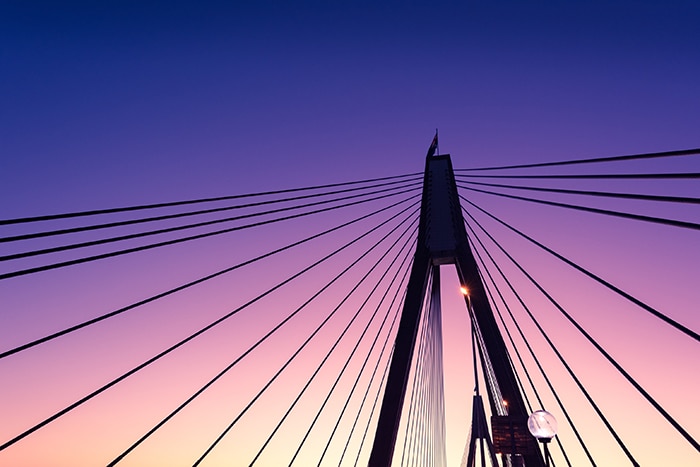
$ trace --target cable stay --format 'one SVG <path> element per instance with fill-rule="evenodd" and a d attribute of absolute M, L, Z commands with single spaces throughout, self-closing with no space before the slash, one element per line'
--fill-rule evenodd
<path fill-rule="evenodd" d="M 480 240 L 476 237 L 478 241 L 489 258 L 518 300 L 521 305 L 537 328 L 540 333 L 548 344 L 586 399 L 633 465 L 639 465 L 633 457 L 631 453 L 588 392 L 541 325 L 524 302 L 493 258 L 484 247 Z M 491 240 L 520 270 L 524 272 L 522 268 L 484 228 L 478 222 L 475 218 L 465 211 L 468 216 Z M 584 448 L 588 458 L 592 465 L 596 465 L 587 449 Z M 557 396 L 554 396 L 564 413 L 567 414 Z M 555 394 L 557 394 L 550 382 L 549 384 L 550 390 Z M 474 236 L 476 236 L 475 232 L 467 222 L 467 225 Z M 569 416 L 565 415 L 571 426 L 572 422 Z M 580 443 L 583 443 L 582 439 L 579 434 L 577 437 Z"/>
<path fill-rule="evenodd" d="M 416 216 L 412 215 L 406 218 L 365 252 L 314 294 L 295 310 L 258 340 L 234 361 L 203 386 L 194 394 L 179 406 L 109 464 L 114 465 L 119 462 L 160 428 L 237 364 L 251 353 L 304 309 L 313 301 L 329 288 L 383 242 L 403 224 Z M 328 322 L 356 289 L 356 287 L 326 318 L 288 360 L 283 366 L 258 393 L 253 399 L 236 418 L 236 422 L 250 409 L 257 400 L 270 386 L 274 381 L 292 362 L 313 338 Z M 379 263 L 406 233 L 415 221 L 404 230 L 398 239 L 393 243 L 371 270 L 364 275 L 363 282 Z"/>
<path fill-rule="evenodd" d="M 433 383 L 433 410 L 431 410 L 432 418 L 434 429 L 430 432 L 434 434 L 432 451 L 435 465 L 447 466 L 446 441 L 445 406 L 443 341 L 442 320 L 442 308 L 440 300 L 440 287 L 434 289 L 435 296 L 431 303 L 435 307 L 430 316 L 433 320 L 431 324 L 436 337 L 431 341 L 434 348 L 433 353 L 433 361 L 431 365 L 434 374 L 432 379 Z"/>
<path fill-rule="evenodd" d="M 406 452 L 411 450 L 411 446 L 408 442 L 412 442 L 416 439 L 414 434 L 416 422 L 415 424 L 416 417 L 415 415 L 416 409 L 416 405 L 415 400 L 419 392 L 418 388 L 422 375 L 418 370 L 423 368 L 415 364 L 413 372 L 414 373 L 412 387 L 410 395 L 408 415 L 406 420 L 401 465 L 406 465 L 405 462 Z M 417 351 L 418 356 L 415 361 L 419 362 L 423 360 L 422 354 L 423 355 L 425 347 L 424 342 L 425 328 L 422 324 L 418 330 L 419 335 L 418 338 L 419 345 Z M 427 281 L 431 281 L 429 277 Z"/>
<path fill-rule="evenodd" d="M 545 251 L 614 292 L 624 298 L 631 302 L 683 333 L 697 341 L 700 341 L 700 335 L 692 330 L 686 327 L 659 311 L 612 284 L 544 245 L 517 229 L 465 198 L 460 196 L 460 198 L 502 225 Z"/>
<path fill-rule="evenodd" d="M 417 432 L 412 439 L 414 448 L 413 453 L 409 458 L 413 463 L 410 465 L 427 465 L 430 451 L 428 444 L 429 440 L 428 434 L 432 428 L 429 425 L 429 419 L 426 413 L 428 410 L 428 403 L 430 396 L 430 367 L 428 363 L 432 349 L 431 342 L 433 335 L 433 331 L 430 325 L 430 319 L 428 315 L 432 312 L 431 302 L 429 302 L 427 308 L 427 312 L 423 322 L 423 336 L 420 344 L 424 351 L 419 353 L 419 357 L 416 364 L 417 368 L 415 372 L 419 375 L 417 389 L 419 395 L 413 417 L 413 426 Z M 433 285 L 435 278 L 433 275 Z"/>
<path fill-rule="evenodd" d="M 434 464 L 443 466 L 447 466 L 446 441 L 445 404 L 444 371 L 443 338 L 442 307 L 440 300 L 440 287 L 434 289 L 435 296 L 431 304 L 437 303 L 434 312 L 430 312 L 433 320 L 431 324 L 437 337 L 432 339 L 434 360 L 431 367 L 433 367 L 434 377 L 430 380 L 434 382 L 434 408 L 431 412 L 433 417 L 433 423 L 436 428 L 431 432 L 435 434 L 434 446 L 432 450 L 435 459 Z"/>
<path fill-rule="evenodd" d="M 189 229 L 202 227 L 268 215 L 275 214 L 348 200 L 370 195 L 382 193 L 396 190 L 396 188 L 391 188 L 360 194 L 352 195 L 335 199 L 321 201 L 294 206 L 236 216 L 222 219 L 218 219 L 196 223 L 114 237 L 79 243 L 18 253 L 4 256 L 0 256 L 0 261 L 5 261 L 63 251 L 99 245 L 149 236 L 181 231 Z M 373 201 L 392 196 L 408 193 L 414 190 L 418 190 L 418 187 L 414 187 L 413 190 L 410 189 L 372 198 L 369 198 L 363 201 Z M 351 204 L 337 206 L 340 207 L 346 207 Z M 314 211 L 311 213 L 324 212 L 322 211 Z M 284 220 L 290 219 L 288 218 L 281 218 Z"/>
<path fill-rule="evenodd" d="M 471 303 L 470 295 L 466 294 L 466 305 L 471 327 L 471 344 L 474 385 L 474 394 L 472 400 L 472 416 L 470 428 L 462 460 L 461 467 L 475 467 L 478 449 L 481 453 L 481 466 L 485 467 L 487 457 L 493 467 L 499 467 L 494 446 L 486 420 L 482 397 L 480 392 L 479 363 L 485 379 L 493 416 L 507 415 L 498 387 L 493 374 L 491 365 L 487 356 L 487 350 L 483 343 L 483 337 Z M 516 459 L 503 457 L 503 465 L 517 465 Z M 493 401 L 497 399 L 499 403 L 496 410 L 494 408 Z M 519 376 L 514 372 L 515 378 Z M 498 392 L 498 396 L 493 395 Z"/>
<path fill-rule="evenodd" d="M 525 335 L 521 327 L 512 312 L 484 261 L 474 243 L 472 250 L 480 263 L 488 278 L 504 306 L 520 337 L 557 403 L 592 466 L 596 465 L 589 450 L 567 410 L 560 398 L 551 381 Z M 539 329 L 544 333 L 544 331 L 531 313 L 529 309 L 506 276 L 490 254 L 472 227 L 466 222 L 467 227 L 482 249 L 517 299 L 523 308 L 527 310 Z M 498 316 L 527 378 L 540 406 L 544 408 L 544 405 L 524 363 L 500 310 L 496 305 L 494 298 L 489 290 L 490 299 L 497 311 Z M 561 440 L 558 436 L 556 439 L 568 465 L 571 465 L 561 444 Z M 570 367 L 561 355 L 562 362 L 565 367 Z"/>
<path fill-rule="evenodd" d="M 534 383 L 531 379 L 528 370 L 519 354 L 517 348 L 513 347 L 516 352 L 522 370 L 525 374 L 531 389 L 533 392 L 540 408 L 544 409 L 545 405 L 541 399 Z M 535 409 L 528 399 L 525 387 L 517 372 L 516 373 L 517 380 L 521 391 L 524 395 L 530 412 L 531 414 Z M 571 467 L 571 463 L 560 437 L 556 437 L 556 442 L 565 461 L 569 467 Z M 509 330 L 507 330 L 505 321 L 499 308 L 498 312 L 499 316 L 499 320 L 508 335 L 509 341 L 514 345 L 512 337 Z M 575 434 L 577 430 L 572 420 L 567 420 Z M 491 291 L 489 289 L 488 293 L 491 300 L 494 301 L 494 299 Z M 557 395 L 552 386 L 550 386 L 551 391 L 553 392 L 556 400 Z M 511 364 L 515 372 L 515 363 L 511 360 Z M 544 380 L 549 378 L 545 375 L 543 375 Z M 584 452 L 587 450 L 584 443 Z M 565 411 L 563 407 L 561 411 Z"/>
<path fill-rule="evenodd" d="M 508 415 L 507 410 L 503 403 L 504 398 L 498 385 L 491 360 L 487 358 L 488 354 L 485 350 L 486 346 L 484 340 L 484 335 L 479 326 L 477 321 L 473 319 L 474 314 L 470 304 L 469 306 L 471 315 L 470 318 L 471 323 L 475 330 L 474 334 L 479 352 L 479 357 L 481 366 L 485 381 L 492 413 L 495 415 Z"/>
<path fill-rule="evenodd" d="M 390 182 L 366 186 L 313 194 L 269 200 L 251 203 L 228 206 L 195 211 L 178 213 L 145 218 L 130 219 L 121 221 L 59 229 L 4 237 L 0 237 L 0 243 L 5 243 L 40 238 L 91 231 L 166 220 L 176 219 L 198 215 L 210 214 L 240 209 L 244 209 L 307 199 L 326 197 L 326 196 L 363 190 L 397 184 L 406 182 Z M 394 187 L 363 193 L 356 196 L 366 196 L 420 185 L 420 180 Z M 312 206 L 323 203 L 299 205 L 286 209 L 267 211 L 253 214 L 257 216 L 269 214 L 295 209 Z M 328 203 L 352 198 L 354 197 L 342 197 L 323 202 Z M 241 216 L 221 220 L 221 222 L 246 218 L 246 216 Z M 208 224 L 193 224 L 187 227 L 195 227 Z M 0 257 L 0 260 L 15 259 L 11 258 Z"/>
<path fill-rule="evenodd" d="M 477 178 L 500 179 L 578 179 L 621 180 L 649 180 L 653 179 L 658 180 L 695 180 L 700 179 L 700 173 L 663 173 L 659 174 L 651 173 L 633 173 L 629 174 L 562 174 L 540 175 L 477 175 L 455 174 L 458 179 L 472 179 Z"/>
<path fill-rule="evenodd" d="M 349 442 L 365 402 L 367 394 L 375 377 L 378 366 L 381 359 L 389 345 L 389 339 L 393 334 L 394 329 L 399 313 L 399 308 L 395 307 L 397 299 L 406 282 L 407 276 L 411 266 L 404 268 L 407 256 L 399 267 L 399 271 L 403 270 L 404 272 L 394 295 L 387 308 L 389 310 L 396 309 L 387 332 L 369 382 L 362 399 L 362 403 L 357 413 L 348 437 Z M 384 327 L 388 317 L 390 317 L 388 312 L 384 317 L 377 333 L 365 357 L 347 398 L 340 413 L 322 453 L 317 465 L 320 466 L 329 448 L 352 398 L 373 352 L 379 338 L 381 331 Z M 381 300 L 380 305 L 384 300 L 396 278 L 396 275 L 390 284 Z M 341 465 L 344 451 L 338 464 Z M 402 301 L 398 301 L 399 307 Z M 346 442 L 344 452 L 348 444 Z"/>
<path fill-rule="evenodd" d="M 515 169 L 573 165 L 607 162 L 615 162 L 622 161 L 672 157 L 696 155 L 700 154 L 700 148 L 692 149 L 671 151 L 650 153 L 629 155 L 602 157 L 582 159 L 566 161 L 558 161 L 538 163 L 486 167 L 459 169 L 455 169 L 456 172 L 475 171 L 484 171 L 508 169 Z"/>
<path fill-rule="evenodd" d="M 402 213 L 399 213 L 350 241 L 301 270 L 237 308 L 226 314 L 147 360 L 80 399 L 21 433 L 0 446 L 1 451 L 13 445 L 36 431 L 69 412 L 146 367 L 228 319 L 247 307 L 269 295 L 279 288 L 293 281 L 315 267 L 331 258 L 385 225 Z"/>
<path fill-rule="evenodd" d="M 696 230 L 700 230 L 700 224 L 692 222 L 656 217 L 635 214 L 576 205 L 523 197 L 469 187 L 463 186 L 459 186 L 459 188 L 466 189 L 471 191 L 483 193 L 511 199 L 515 199 L 535 203 L 565 208 L 587 212 L 641 221 L 671 226 Z"/>
<path fill-rule="evenodd" d="M 489 302 L 491 303 L 492 307 L 496 311 L 495 316 L 497 316 L 508 339 L 528 380 L 531 384 L 531 388 L 538 397 L 536 389 L 532 383 L 528 370 L 524 365 L 518 349 L 514 346 L 514 341 L 502 315 L 501 309 L 497 305 L 491 288 L 486 280 L 487 276 L 500 296 L 500 292 L 493 281 L 488 270 L 486 271 L 486 277 L 482 270 L 485 266 L 484 262 L 479 254 L 473 241 L 469 240 L 471 249 L 478 262 L 479 269 L 478 273 L 485 287 Z M 510 353 L 507 353 L 509 364 L 513 370 L 519 388 L 522 394 L 529 413 L 533 411 L 532 405 L 526 392 L 521 378 L 515 367 L 515 364 Z M 474 339 L 477 339 L 475 334 Z"/>
<path fill-rule="evenodd" d="M 408 416 L 406 422 L 406 429 L 404 437 L 403 453 L 401 459 L 401 465 L 405 465 L 404 460 L 408 451 L 408 459 L 415 460 L 419 457 L 416 452 L 417 448 L 419 434 L 415 434 L 418 430 L 420 416 L 417 414 L 422 406 L 422 400 L 425 375 L 424 371 L 425 367 L 421 364 L 425 359 L 424 355 L 426 351 L 426 337 L 428 330 L 425 318 L 421 323 L 419 330 L 420 334 L 419 336 L 418 355 L 415 361 L 418 362 L 414 367 L 413 374 L 414 374 L 411 392 L 411 396 L 408 407 Z M 432 275 L 428 278 L 429 284 L 432 279 Z M 424 302 L 423 306 L 425 310 L 427 307 Z"/>
<path fill-rule="evenodd" d="M 241 230 L 298 218 L 320 213 L 357 205 L 403 193 L 395 193 L 388 195 L 384 195 L 369 199 L 351 202 L 340 205 L 328 207 L 307 212 L 290 215 L 279 218 L 252 223 L 216 231 L 156 243 L 81 258 L 77 259 L 54 263 L 42 266 L 19 270 L 4 274 L 0 274 L 0 280 L 75 265 L 132 253 L 151 249 L 219 235 Z M 418 194 L 401 201 L 406 202 L 421 195 Z"/>
<path fill-rule="evenodd" d="M 347 452 L 354 433 L 368 397 L 384 354 L 387 349 L 390 349 L 389 356 L 386 363 L 384 373 L 379 384 L 378 393 L 379 393 L 383 384 L 390 361 L 393 346 L 389 346 L 389 339 L 393 334 L 393 330 L 399 314 L 399 310 L 402 308 L 405 297 L 405 292 L 398 305 L 383 344 L 365 391 L 362 397 L 360 406 L 357 411 L 338 463 L 341 466 Z M 370 411 L 369 420 L 371 420 L 374 410 L 374 405 Z M 401 285 L 399 286 L 399 290 L 405 290 L 402 286 L 405 279 L 402 279 Z M 394 308 L 394 300 L 389 306 L 389 309 Z M 361 446 L 358 452 L 358 456 L 361 451 Z M 376 402 L 377 394 L 375 398 L 375 406 Z M 394 299 L 399 296 L 395 295 Z M 362 439 L 364 442 L 364 434 Z M 408 267 L 410 270 L 410 263 Z"/>
<path fill-rule="evenodd" d="M 246 406 L 192 465 L 199 465 L 210 453 L 271 385 L 301 352 L 323 327 L 379 265 L 388 254 L 405 235 L 410 227 L 415 224 L 415 219 L 406 229 L 355 285 L 304 342 Z M 359 308 L 312 375 L 271 434 L 256 455 L 250 465 L 254 464 L 262 452 L 279 428 L 321 369 L 363 309 L 364 304 Z M 409 243 L 408 239 L 403 246 L 370 293 L 364 303 L 368 301 L 395 262 L 398 257 Z M 368 249 L 362 257 L 372 252 Z M 380 242 L 386 239 L 388 234 Z"/>
<path fill-rule="evenodd" d="M 460 182 L 472 185 L 511 189 L 564 194 L 580 195 L 609 198 L 627 199 L 673 203 L 700 204 L 700 198 L 692 197 L 665 196 L 655 195 L 636 194 L 592 191 L 548 188 L 527 186 L 485 183 L 469 181 L 464 180 Z M 460 187 L 468 190 L 468 187 L 462 186 Z"/>
<path fill-rule="evenodd" d="M 378 282 L 372 290 L 370 294 L 360 306 L 350 322 L 328 353 L 299 394 L 256 455 L 251 464 L 255 463 L 269 443 L 298 402 L 329 357 L 347 331 L 364 307 L 371 296 L 376 290 L 379 284 Z M 351 353 L 337 377 L 332 387 L 316 415 L 289 463 L 291 466 L 302 448 L 316 422 L 321 412 L 329 400 L 331 395 L 341 378 L 351 359 L 354 355 L 358 347 L 360 342 L 366 333 L 371 323 L 379 310 L 377 306 Z M 398 272 L 402 269 L 409 255 L 405 255 L 404 259 L 391 282 L 390 287 L 398 276 Z M 387 267 L 380 281 L 385 277 L 389 270 Z M 399 254 L 409 245 L 406 242 L 399 253 Z M 380 328 L 375 339 L 379 337 Z M 396 260 L 398 257 L 392 261 L 392 265 Z M 382 324 L 386 321 L 387 314 Z M 404 270 L 404 278 L 406 272 Z M 384 297 L 387 297 L 385 292 Z"/>
<path fill-rule="evenodd" d="M 362 450 L 367 437 L 372 420 L 373 420 L 380 397 L 383 393 L 386 386 L 386 381 L 390 365 L 394 352 L 395 347 L 393 345 L 390 354 L 385 365 L 384 371 L 377 391 L 374 400 L 363 434 L 353 466 L 357 467 Z"/>
<path fill-rule="evenodd" d="M 424 376 L 423 372 L 424 366 L 418 364 L 414 366 L 413 374 L 414 373 L 411 393 L 408 408 L 408 414 L 405 429 L 401 465 L 405 465 L 406 453 L 409 453 L 408 459 L 415 460 L 418 456 L 415 451 L 416 438 L 419 436 L 416 434 L 419 417 L 416 414 L 422 404 L 418 401 L 418 397 L 423 395 L 422 388 L 425 386 L 423 380 Z M 416 362 L 423 362 L 426 345 L 426 340 L 427 328 L 425 325 L 425 320 L 423 320 L 419 328 L 419 335 Z M 430 284 L 432 277 L 429 277 L 428 280 Z M 427 308 L 424 303 L 423 308 Z"/>
<path fill-rule="evenodd" d="M 535 286 L 559 311 L 598 351 L 657 411 L 662 417 L 697 450 L 700 451 L 700 445 L 647 391 L 632 378 L 632 376 L 606 351 L 596 341 L 544 288 L 528 273 L 524 269 L 485 229 L 470 215 L 469 217 L 478 225 L 491 240 Z"/>
<path fill-rule="evenodd" d="M 289 350 L 262 374 L 248 396 L 236 398 L 232 413 L 217 413 L 223 418 L 202 446 L 189 445 L 195 467 L 222 453 L 230 441 L 253 425 L 266 431 L 243 433 L 258 441 L 244 445 L 238 455 L 250 456 L 250 465 L 265 464 L 271 456 L 288 455 L 288 466 L 340 464 L 385 464 L 374 448 L 390 445 L 404 467 L 446 466 L 445 386 L 439 264 L 450 264 L 466 251 L 470 261 L 456 262 L 458 276 L 473 290 L 474 309 L 465 297 L 470 322 L 475 389 L 472 420 L 462 464 L 498 466 L 496 444 L 503 467 L 542 462 L 534 445 L 509 451 L 490 437 L 487 414 L 492 415 L 492 428 L 510 416 L 513 440 L 517 423 L 536 404 L 557 406 L 576 440 L 576 457 L 596 467 L 590 437 L 568 401 L 554 377 L 571 378 L 593 413 L 631 465 L 640 465 L 616 429 L 559 350 L 556 335 L 547 332 L 496 259 L 501 252 L 537 290 L 558 312 L 602 357 L 699 453 L 700 444 L 532 275 L 478 222 L 485 216 L 697 342 L 700 334 L 505 222 L 460 194 L 462 190 L 537 204 L 698 231 L 700 225 L 687 210 L 669 218 L 627 212 L 627 207 L 617 210 L 588 207 L 606 200 L 659 203 L 651 207 L 698 206 L 700 199 L 683 180 L 700 180 L 700 172 L 635 173 L 634 169 L 618 173 L 569 173 L 554 168 L 673 158 L 680 163 L 700 154 L 696 149 L 452 170 L 450 155 L 436 155 L 437 133 L 427 159 L 425 172 L 269 191 L 6 219 L 0 219 L 0 243 L 7 246 L 0 256 L 0 280 L 18 278 L 17 284 L 29 289 L 52 274 L 21 280 L 24 276 L 214 237 L 236 232 L 266 232 L 274 227 L 305 232 L 283 246 L 244 255 L 204 276 L 149 291 L 146 297 L 123 306 L 117 300 L 92 319 L 64 317 L 58 331 L 24 336 L 16 347 L 0 351 L 0 360 L 47 343 L 55 345 L 39 351 L 60 350 L 58 339 L 140 308 L 131 318 L 148 318 L 146 306 L 165 298 L 189 300 L 184 291 L 206 292 L 199 284 L 222 285 L 213 280 L 235 271 L 254 277 L 262 267 L 293 252 L 314 251 L 279 280 L 266 272 L 264 283 L 215 314 L 159 346 L 90 387 L 76 385 L 68 401 L 61 399 L 13 429 L 10 440 L 0 440 L 0 453 L 10 457 L 30 450 L 53 430 L 30 436 L 68 414 L 79 418 L 88 403 L 120 383 L 150 366 L 164 370 L 177 351 L 209 331 L 225 322 L 237 325 L 294 286 L 300 302 L 264 311 L 253 335 L 233 334 L 235 349 L 205 375 L 161 413 L 157 413 L 127 442 L 111 453 L 110 467 L 141 456 L 172 433 L 198 403 L 203 404 L 236 375 L 289 332 Z M 680 188 L 669 195 L 622 189 L 579 189 L 584 180 L 632 181 L 639 180 L 680 181 Z M 285 394 L 283 403 L 269 420 L 258 419 L 264 404 L 279 389 Z M 570 467 L 575 458 L 556 436 L 558 462 Z M 431 162 L 445 157 L 447 185 L 427 183 L 443 170 Z M 544 367 L 552 355 L 560 362 L 567 375 Z M 405 328 L 414 333 L 395 350 L 394 340 Z M 284 439 L 288 452 L 276 450 L 292 421 L 296 431 Z M 557 195 L 582 197 L 572 203 L 547 200 Z M 383 396 L 391 427 L 377 409 Z M 333 226 L 309 234 L 318 219 Z M 544 343 L 526 338 L 533 324 Z M 371 455 L 364 446 L 374 431 L 375 440 Z M 299 286 L 308 280 L 320 283 L 302 291 Z M 13 393 L 30 384 L 19 378 Z M 428 230 L 414 229 L 429 217 Z M 527 315 L 519 317 L 513 296 Z M 488 393 L 489 412 L 479 392 Z M 411 325 L 402 325 L 402 309 Z M 286 388 L 286 378 L 300 380 Z M 556 188 L 571 180 L 573 188 Z M 330 244 L 336 233 L 344 239 Z M 78 275 L 91 269 L 73 268 Z M 91 332 L 110 331 L 96 326 Z M 551 171 L 524 170 L 551 167 Z M 88 333 L 73 339 L 96 337 Z"/>
<path fill-rule="evenodd" d="M 273 195 L 315 190 L 362 184 L 388 180 L 394 180 L 422 176 L 421 172 L 401 175 L 368 179 L 364 180 L 320 185 L 313 186 L 270 191 L 217 197 L 213 197 L 190 200 L 160 203 L 123 207 L 75 212 L 29 217 L 0 220 L 0 225 L 6 225 L 26 223 L 99 215 L 144 210 L 213 202 L 226 201 L 230 200 Z"/>
<path fill-rule="evenodd" d="M 189 288 L 232 271 L 254 263 L 326 235 L 396 207 L 405 201 L 401 201 L 354 219 L 337 226 L 264 254 L 225 269 L 216 272 L 199 279 L 195 280 L 129 305 L 75 325 L 0 353 L 0 359 L 73 332 L 125 312 Z M 417 205 L 416 201 L 398 214 L 400 214 Z"/>
<path fill-rule="evenodd" d="M 114 465 L 120 461 L 194 400 L 244 358 L 246 357 L 303 310 L 313 301 L 329 288 L 383 242 L 403 224 L 416 215 L 414 214 L 406 218 L 365 252 L 308 299 L 294 311 L 269 331 L 229 365 L 156 425 L 108 465 Z M 239 415 L 236 420 L 240 419 L 255 402 L 312 339 L 325 325 L 351 295 L 349 293 L 344 300 L 336 307 L 316 329 L 312 334 L 292 356 L 287 362 Z M 404 231 L 389 249 L 383 254 L 382 259 L 387 255 L 396 244 L 406 233 L 414 221 Z M 364 277 L 368 277 L 371 271 L 379 264 L 380 260 L 375 265 Z"/>
<path fill-rule="evenodd" d="M 407 250 L 396 272 L 391 280 L 380 301 L 368 321 L 356 343 L 338 374 L 326 397 L 322 403 L 303 438 L 289 463 L 289 467 L 293 464 L 303 447 L 320 416 L 327 404 L 355 354 L 360 344 L 380 310 L 382 304 L 388 295 L 389 289 L 396 281 L 400 272 L 404 273 L 400 284 L 404 284 L 409 270 L 404 267 L 409 259 L 411 251 Z M 365 307 L 370 298 L 376 291 L 381 281 L 385 278 L 388 273 L 390 268 L 409 245 L 407 241 L 398 253 L 396 258 L 394 259 L 365 300 L 359 307 L 357 314 L 353 316 L 353 320 L 358 316 L 360 311 Z M 365 360 L 365 364 L 378 339 L 388 317 L 390 308 L 389 307 L 376 334 L 371 347 Z M 317 465 L 320 465 L 329 445 L 333 435 L 342 417 L 342 412 L 339 417 L 329 440 Z M 358 381 L 366 365 L 363 365 L 357 376 L 356 382 Z M 349 328 L 349 325 L 343 332 L 337 342 L 338 344 Z M 392 303 L 394 303 L 396 297 L 401 289 L 397 288 Z M 256 461 L 265 446 L 263 446 L 252 463 Z M 346 407 L 353 392 L 352 390 L 346 400 Z M 412 236 L 414 239 L 417 229 L 415 229 Z"/>
<path fill-rule="evenodd" d="M 404 439 L 404 452 L 409 452 L 408 459 L 414 461 L 418 460 L 421 453 L 417 452 L 420 448 L 418 447 L 422 432 L 416 433 L 420 428 L 419 422 L 421 418 L 419 414 L 423 405 L 423 389 L 425 386 L 424 380 L 425 376 L 423 371 L 419 371 L 425 368 L 421 365 L 417 365 L 416 374 L 413 381 L 413 387 L 410 400 L 406 428 L 406 433 Z M 425 336 L 427 332 L 426 328 L 422 326 L 420 344 L 418 348 L 418 362 L 424 361 L 425 347 Z M 402 457 L 402 465 L 403 463 L 403 455 Z"/>
<path fill-rule="evenodd" d="M 502 294 L 475 245 L 470 239 L 472 250 L 480 264 L 480 274 L 491 302 L 496 312 L 502 327 L 516 355 L 519 364 L 540 407 L 544 408 L 545 406 L 525 364 L 500 309 L 497 305 L 491 287 L 497 293 L 517 330 L 522 340 L 536 364 L 542 377 L 547 383 L 560 408 L 564 414 L 585 453 L 589 454 L 586 446 L 579 434 L 577 429 L 564 406 L 537 357 L 526 338 Z M 514 371 L 519 385 L 530 413 L 534 410 L 530 402 L 521 379 L 517 371 Z M 571 467 L 571 463 L 560 438 L 556 436 L 556 441 L 568 466 Z M 489 281 L 486 281 L 483 272 L 484 270 Z M 511 358 L 511 366 L 515 369 L 514 363 Z M 469 227 L 472 234 L 476 237 L 475 232 Z M 477 236 L 477 241 L 483 246 Z"/>
<path fill-rule="evenodd" d="M 439 269 L 436 265 L 431 269 L 428 280 L 430 293 L 423 306 L 424 310 L 420 324 L 416 356 L 414 362 L 412 387 L 407 408 L 407 417 L 404 430 L 401 465 L 446 465 L 444 412 L 445 412 L 444 394 L 442 345 Z"/>

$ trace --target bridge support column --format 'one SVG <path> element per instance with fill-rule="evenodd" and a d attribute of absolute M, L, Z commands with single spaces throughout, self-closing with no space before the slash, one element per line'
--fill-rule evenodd
<path fill-rule="evenodd" d="M 508 403 L 508 415 L 527 418 L 527 412 L 508 355 L 506 347 L 495 320 L 468 241 L 452 167 L 449 155 L 429 156 L 426 160 L 417 247 L 408 284 L 406 299 L 403 308 L 372 450 L 369 461 L 369 467 L 387 467 L 391 465 L 404 403 L 419 323 L 426 294 L 430 268 L 443 264 L 455 264 L 461 283 L 469 288 L 472 309 L 484 343 L 484 355 L 493 367 L 497 385 L 503 397 Z M 544 467 L 544 460 L 538 450 L 524 458 L 526 467 Z M 502 408 L 503 401 L 494 399 L 494 395 L 489 392 L 489 400 L 492 412 L 503 414 Z"/>

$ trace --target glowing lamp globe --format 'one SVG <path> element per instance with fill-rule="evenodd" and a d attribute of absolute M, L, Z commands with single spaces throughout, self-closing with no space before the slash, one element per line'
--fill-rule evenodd
<path fill-rule="evenodd" d="M 556 419 L 552 414 L 544 410 L 538 410 L 531 414 L 528 419 L 528 429 L 533 436 L 539 440 L 545 442 L 551 440 L 557 433 L 558 425 Z"/>

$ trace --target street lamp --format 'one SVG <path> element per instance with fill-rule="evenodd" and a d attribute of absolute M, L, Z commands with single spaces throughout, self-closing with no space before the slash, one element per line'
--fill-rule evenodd
<path fill-rule="evenodd" d="M 550 413 L 544 410 L 538 410 L 531 414 L 528 419 L 528 428 L 530 432 L 539 442 L 543 444 L 546 466 L 549 467 L 549 461 L 550 457 L 548 448 L 548 444 L 557 433 L 558 425 L 554 416 Z"/>

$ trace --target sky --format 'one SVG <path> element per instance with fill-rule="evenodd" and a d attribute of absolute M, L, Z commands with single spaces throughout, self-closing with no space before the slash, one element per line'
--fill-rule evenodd
<path fill-rule="evenodd" d="M 429 142 L 438 127 L 441 153 L 451 153 L 454 167 L 461 168 L 609 156 L 700 147 L 699 6 L 690 1 L 492 2 L 473 1 L 117 2 L 4 1 L 0 3 L 0 219 L 300 187 L 420 172 Z M 177 257 L 166 252 L 63 273 L 46 273 L 0 283 L 3 350 L 114 306 L 203 274 L 230 261 L 217 253 L 225 248 L 234 259 L 281 244 L 282 232 L 272 229 L 259 237 L 249 236 L 232 245 L 222 240 L 179 250 Z M 3 441 L 109 376 L 129 368 L 234 301 L 223 283 L 176 305 L 178 319 L 156 310 L 150 327 L 131 329 L 127 319 L 100 333 L 81 335 L 64 354 L 60 345 L 2 361 L 4 412 L 0 424 Z M 539 239 L 596 268 L 697 331 L 700 327 L 693 287 L 697 277 L 698 242 L 696 233 L 536 209 L 529 211 L 474 195 Z M 567 300 L 589 309 L 578 316 L 595 328 L 598 336 L 669 405 L 697 440 L 700 429 L 686 400 L 697 393 L 698 380 L 691 374 L 699 349 L 617 303 L 605 301 L 543 259 L 523 247 L 522 253 L 564 290 Z M 190 385 L 175 394 L 145 378 L 86 411 L 76 422 L 62 422 L 0 455 L 0 465 L 93 465 L 107 462 L 118 447 L 134 437 L 129 418 L 118 415 L 143 410 L 144 421 L 157 419 L 133 395 L 171 407 Z M 657 438 L 639 427 L 657 422 L 640 403 L 622 407 L 616 417 L 650 465 L 659 465 L 670 450 L 686 462 L 699 455 L 665 428 Z M 187 423 L 148 447 L 140 461 L 152 465 L 175 465 L 163 453 L 188 437 L 207 439 L 193 414 L 188 432 Z M 460 465 L 471 390 L 449 413 L 448 465 Z M 152 373 L 151 377 L 177 387 L 169 367 L 200 382 L 208 373 L 194 356 Z M 468 326 L 446 311 L 447 344 L 461 353 Z M 696 171 L 698 158 L 679 161 L 652 161 L 635 167 L 650 171 Z M 698 196 L 697 184 L 654 185 L 660 193 Z M 652 213 L 698 222 L 698 211 L 688 207 Z M 621 465 L 614 447 L 601 440 L 601 465 Z M 601 383 L 615 378 L 594 359 L 582 361 Z M 630 396 L 617 386 L 597 389 L 609 397 L 609 407 Z M 281 277 L 300 263 L 292 256 L 273 273 Z M 464 355 L 445 360 L 448 369 L 464 367 Z M 456 400 L 464 377 L 448 389 Z M 187 310 L 206 306 L 217 310 L 191 315 Z M 572 334 L 570 354 L 583 344 Z M 127 335 L 133 351 L 119 350 Z M 614 188 L 635 190 L 638 186 L 621 183 Z M 76 446 L 77 433 L 91 440 Z M 99 431 L 86 421 L 100 418 Z M 246 462 L 222 458 L 214 462 Z"/>

